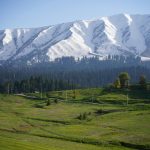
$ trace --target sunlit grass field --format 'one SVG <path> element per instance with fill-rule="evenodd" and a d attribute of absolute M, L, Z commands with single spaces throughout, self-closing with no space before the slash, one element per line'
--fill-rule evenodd
<path fill-rule="evenodd" d="M 108 92 L 101 89 L 97 88 L 95 89 L 86 89 L 62 91 L 50 92 L 41 96 L 45 99 L 40 99 L 41 94 L 28 94 L 28 96 L 34 96 L 38 98 L 33 98 L 22 96 L 0 94 L 0 150 L 72 150 L 110 150 L 133 149 L 150 149 L 150 93 L 145 93 L 142 91 L 120 91 L 112 91 Z M 86 115 L 83 119 L 78 117 L 82 115 Z M 50 104 L 46 105 L 49 98 Z"/>

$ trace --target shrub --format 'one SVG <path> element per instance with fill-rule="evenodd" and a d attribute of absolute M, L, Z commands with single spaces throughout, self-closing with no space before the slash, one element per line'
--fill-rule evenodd
<path fill-rule="evenodd" d="M 91 112 L 87 113 L 85 112 L 81 114 L 80 112 L 80 114 L 77 118 L 77 119 L 82 120 L 87 120 L 88 119 L 88 115 L 91 115 Z"/>
<path fill-rule="evenodd" d="M 46 105 L 47 106 L 51 105 L 51 102 L 48 98 Z"/>
<path fill-rule="evenodd" d="M 58 99 L 54 99 L 54 103 L 58 103 Z"/>

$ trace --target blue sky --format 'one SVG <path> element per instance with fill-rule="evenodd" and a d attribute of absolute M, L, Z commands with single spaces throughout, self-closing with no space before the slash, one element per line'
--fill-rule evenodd
<path fill-rule="evenodd" d="M 0 29 L 10 28 L 31 27 L 37 27 L 66 22 L 84 19 L 100 18 L 99 17 L 112 15 L 120 13 L 139 14 L 150 14 L 150 0 L 0 0 Z"/>

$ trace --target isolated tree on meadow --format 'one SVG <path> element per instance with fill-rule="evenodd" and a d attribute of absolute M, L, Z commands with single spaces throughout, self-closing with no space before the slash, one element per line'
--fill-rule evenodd
<path fill-rule="evenodd" d="M 119 77 L 121 88 L 123 88 L 128 87 L 130 78 L 129 74 L 127 72 L 123 72 L 121 73 L 120 73 Z"/>

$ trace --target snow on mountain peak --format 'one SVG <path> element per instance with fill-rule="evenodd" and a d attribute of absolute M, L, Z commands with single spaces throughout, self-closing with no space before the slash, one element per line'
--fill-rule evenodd
<path fill-rule="evenodd" d="M 74 56 L 75 58 L 79 58 L 85 56 L 89 57 L 95 55 L 103 56 L 112 55 L 137 55 L 146 57 L 150 57 L 150 15 L 138 15 L 120 14 L 116 15 L 107 17 L 103 17 L 99 19 L 89 20 L 84 20 L 67 23 L 38 28 L 24 29 L 16 29 L 12 30 L 8 29 L 0 31 L 0 61 L 13 61 L 17 60 L 34 61 L 38 62 L 41 61 L 51 61 L 58 57 L 69 56 Z"/>

